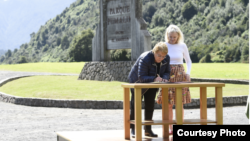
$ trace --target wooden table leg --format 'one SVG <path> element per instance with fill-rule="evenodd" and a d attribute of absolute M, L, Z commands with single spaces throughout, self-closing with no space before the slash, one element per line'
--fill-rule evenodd
<path fill-rule="evenodd" d="M 136 141 L 141 141 L 142 139 L 142 126 L 141 111 L 141 89 L 139 88 L 135 88 L 135 103 L 134 101 L 135 105 L 135 137 Z"/>
<path fill-rule="evenodd" d="M 129 88 L 124 88 L 124 96 L 123 107 L 124 111 L 123 109 L 124 113 L 124 131 L 125 139 L 130 139 L 130 95 Z"/>
<path fill-rule="evenodd" d="M 168 100 L 169 102 L 168 97 L 168 88 L 163 88 L 162 91 L 162 119 L 165 120 L 169 120 L 169 112 L 168 105 L 169 104 Z M 162 126 L 163 128 L 163 137 L 164 139 L 168 139 L 169 137 L 169 124 L 166 124 Z"/>
<path fill-rule="evenodd" d="M 203 119 L 207 120 L 207 87 L 200 87 L 200 119 Z M 207 125 L 207 123 L 203 123 L 200 125 Z"/>
<path fill-rule="evenodd" d="M 216 113 L 216 120 L 218 125 L 222 125 L 223 123 L 223 107 L 222 92 L 222 87 L 216 87 L 215 93 L 215 97 Z"/>
<path fill-rule="evenodd" d="M 182 88 L 178 88 L 180 87 L 176 88 L 176 95 L 175 99 L 176 101 L 175 105 L 176 115 L 176 124 L 178 125 L 182 125 L 183 124 L 182 113 Z"/>

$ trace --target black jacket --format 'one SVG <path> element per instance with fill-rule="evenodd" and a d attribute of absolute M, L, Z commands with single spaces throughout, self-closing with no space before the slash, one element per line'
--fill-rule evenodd
<path fill-rule="evenodd" d="M 146 83 L 153 82 L 154 80 L 157 76 L 157 66 L 155 62 L 154 54 L 153 54 L 152 50 L 150 51 L 142 53 L 135 63 L 132 68 L 130 72 L 128 77 L 130 83 Z M 170 70 L 171 72 L 170 65 L 170 59 L 169 55 L 166 55 L 166 58 L 162 60 L 161 64 L 160 65 L 160 69 L 159 73 L 160 77 L 164 79 L 169 80 L 170 76 Z M 147 89 L 142 89 L 142 94 L 144 94 L 145 93 Z M 134 91 L 133 88 L 132 91 Z"/>

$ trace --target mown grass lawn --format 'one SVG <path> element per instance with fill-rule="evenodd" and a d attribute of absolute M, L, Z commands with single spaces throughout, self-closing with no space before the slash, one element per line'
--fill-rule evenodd
<path fill-rule="evenodd" d="M 18 71 L 33 72 L 44 72 L 61 73 L 75 73 L 80 74 L 81 71 L 85 63 L 86 62 L 74 62 L 68 63 L 60 62 L 62 63 L 54 62 L 56 63 L 50 62 L 40 62 L 38 63 L 30 63 L 18 64 L 0 65 L 0 70 Z"/>
<path fill-rule="evenodd" d="M 115 81 L 111 82 L 99 81 L 81 80 L 77 80 L 78 76 L 35 76 L 33 77 L 22 78 L 8 83 L 0 87 L 0 91 L 9 94 L 22 97 L 50 98 L 55 99 L 71 99 L 106 100 L 123 100 L 123 90 L 121 84 L 127 82 L 121 82 Z M 249 79 L 249 64 L 237 63 L 192 63 L 191 78 L 213 78 L 236 79 Z M 4 65 L 0 65 L 0 70 L 22 71 L 31 72 L 42 72 L 65 73 L 72 73 L 79 74 L 84 66 L 85 62 L 61 63 L 30 63 L 22 64 Z M 249 85 L 226 84 L 226 87 L 223 88 L 223 96 L 249 95 Z M 191 96 L 193 98 L 199 98 L 199 88 L 190 88 Z M 207 88 L 208 97 L 215 97 L 215 92 L 214 88 Z M 187 66 L 184 64 L 185 68 Z"/>
<path fill-rule="evenodd" d="M 57 99 L 73 99 L 94 100 L 123 100 L 123 90 L 121 84 L 127 82 L 122 82 L 114 81 L 110 82 L 100 81 L 77 80 L 78 76 L 34 76 L 30 77 L 27 77 L 15 80 L 8 83 L 0 87 L 0 91 L 9 94 L 22 97 L 46 98 Z M 248 95 L 249 91 L 249 85 L 226 84 L 223 88 L 223 96 L 231 96 Z M 199 88 L 190 88 L 191 98 L 199 98 Z M 215 97 L 215 88 L 208 87 L 207 90 L 208 97 Z"/>
<path fill-rule="evenodd" d="M 192 66 L 191 74 L 191 78 L 215 78 L 234 79 L 249 79 L 249 64 L 239 63 L 193 63 Z M 0 70 L 22 71 L 31 72 L 44 72 L 63 73 L 75 73 L 79 74 L 84 66 L 85 62 L 75 62 L 67 63 L 69 62 L 61 63 L 42 62 L 40 63 L 32 63 L 18 64 L 4 65 L 0 65 Z M 184 63 L 184 67 L 186 68 L 186 66 Z"/>
<path fill-rule="evenodd" d="M 233 79 L 248 79 L 249 81 L 249 64 L 239 63 L 193 63 L 192 66 L 191 74 L 191 78 L 216 78 Z M 186 64 L 184 64 L 185 70 L 186 68 Z"/>

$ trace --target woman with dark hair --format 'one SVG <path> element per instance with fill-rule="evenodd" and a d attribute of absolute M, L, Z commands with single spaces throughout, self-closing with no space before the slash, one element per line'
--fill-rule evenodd
<path fill-rule="evenodd" d="M 170 59 L 168 55 L 167 56 L 168 51 L 168 47 L 167 46 L 164 42 L 159 42 L 161 43 L 156 44 L 152 51 L 142 53 L 133 66 L 129 74 L 129 82 L 132 83 L 140 83 L 161 82 L 167 82 L 170 76 L 170 67 L 169 63 Z M 144 97 L 145 109 L 144 116 L 146 121 L 147 120 L 152 120 L 154 109 L 155 100 L 156 94 L 158 90 L 157 88 L 152 88 L 148 89 L 142 89 L 142 97 Z M 130 120 L 134 120 L 134 89 L 131 89 L 131 94 L 132 92 L 130 107 L 131 107 Z M 158 137 L 158 135 L 153 133 L 152 128 L 151 130 L 151 125 L 145 125 L 145 136 L 156 137 Z M 132 137 L 135 137 L 135 129 L 134 124 L 130 124 Z"/>

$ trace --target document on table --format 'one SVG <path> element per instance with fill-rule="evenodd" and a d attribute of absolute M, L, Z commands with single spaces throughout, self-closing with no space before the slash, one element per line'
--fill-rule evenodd
<path fill-rule="evenodd" d="M 157 84 L 177 84 L 180 83 L 178 84 L 185 83 L 194 83 L 192 82 L 152 82 L 150 83 Z"/>

